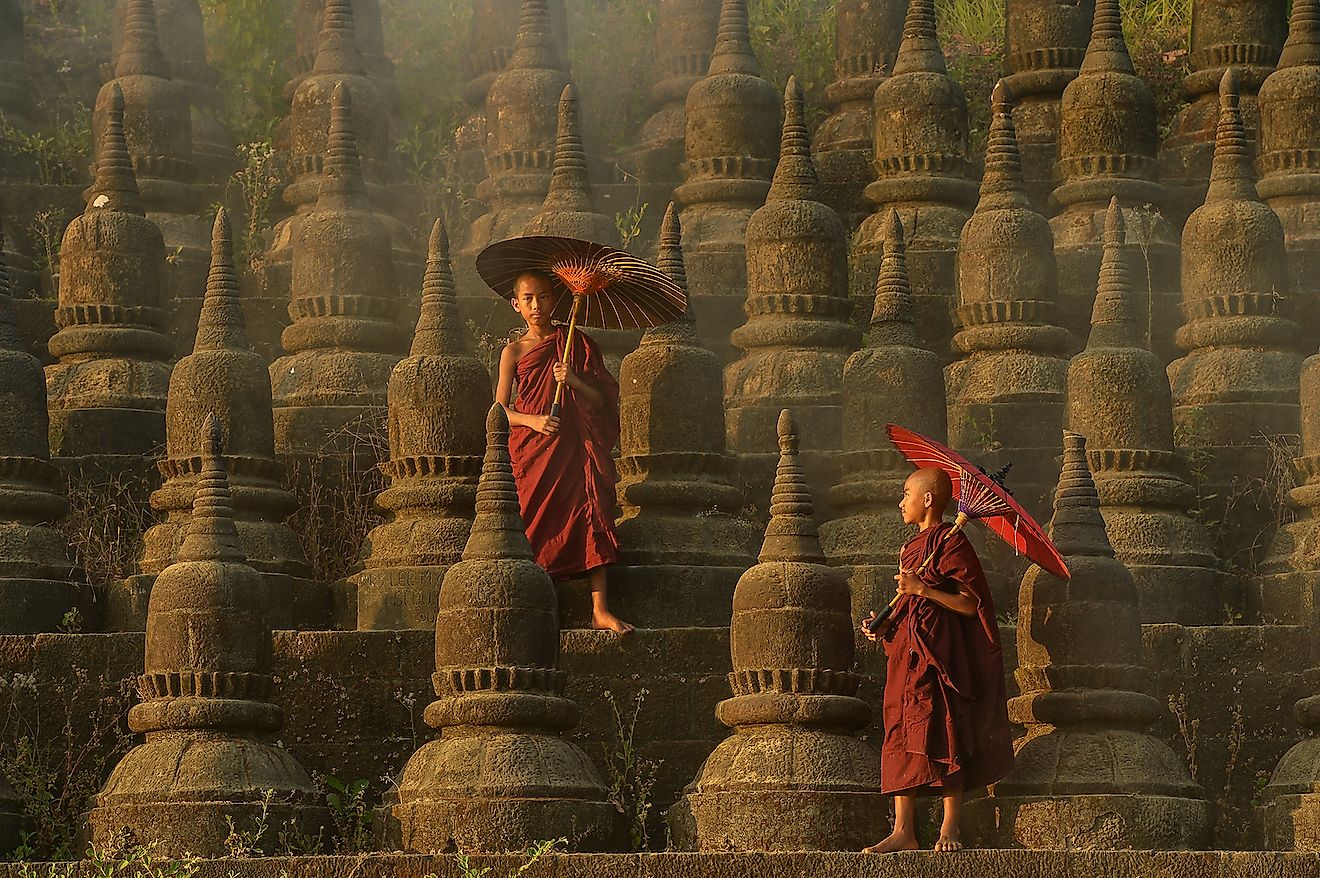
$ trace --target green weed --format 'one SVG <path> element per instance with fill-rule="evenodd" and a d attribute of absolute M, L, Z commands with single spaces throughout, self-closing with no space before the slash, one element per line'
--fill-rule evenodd
<path fill-rule="evenodd" d="M 610 785 L 609 798 L 625 817 L 634 851 L 650 850 L 646 822 L 652 807 L 651 792 L 656 780 L 659 761 L 642 758 L 635 747 L 636 727 L 641 707 L 648 693 L 643 687 L 634 697 L 630 711 L 625 717 L 612 691 L 606 691 L 605 695 L 610 705 L 613 720 L 612 737 L 605 747 L 604 762 Z"/>

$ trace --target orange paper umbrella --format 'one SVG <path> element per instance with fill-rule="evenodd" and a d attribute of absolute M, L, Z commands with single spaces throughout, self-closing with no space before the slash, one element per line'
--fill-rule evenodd
<path fill-rule="evenodd" d="M 961 529 L 970 520 L 981 520 L 1016 551 L 1051 573 L 1065 579 L 1070 578 L 1070 573 L 1063 559 L 1044 531 L 1011 495 L 1002 482 L 1008 467 L 992 475 L 934 439 L 894 424 L 888 424 L 885 429 L 891 441 L 902 455 L 916 467 L 940 467 L 950 476 L 958 510 L 953 528 L 945 534 L 940 543 Z M 892 612 L 898 600 L 897 596 L 868 624 L 871 630 L 877 630 Z M 918 575 L 928 567 L 938 550 L 938 544 L 916 571 Z"/>
<path fill-rule="evenodd" d="M 562 362 L 568 361 L 577 324 L 609 330 L 636 329 L 664 324 L 677 318 L 686 310 L 686 294 L 665 272 L 623 250 L 583 240 L 553 236 L 523 236 L 490 244 L 476 258 L 476 270 L 491 289 L 506 299 L 512 299 L 517 278 L 532 269 L 548 272 L 559 295 L 551 318 L 570 325 Z M 558 386 L 550 414 L 557 417 L 562 386 Z"/>

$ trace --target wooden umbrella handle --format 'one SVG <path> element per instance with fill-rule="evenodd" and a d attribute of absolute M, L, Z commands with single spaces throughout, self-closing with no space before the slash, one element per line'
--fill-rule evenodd
<path fill-rule="evenodd" d="M 959 511 L 952 528 L 943 535 L 914 574 L 918 576 L 925 572 L 944 543 L 950 537 L 961 530 L 963 526 L 969 519 L 966 513 Z M 896 594 L 886 607 L 873 619 L 867 622 L 867 629 L 874 634 L 892 614 L 901 595 Z"/>
<path fill-rule="evenodd" d="M 574 339 L 579 310 L 584 297 L 580 295 L 575 295 L 573 305 L 571 310 L 569 328 L 561 361 L 565 366 L 569 360 Z M 555 393 L 549 413 L 550 417 L 558 417 L 561 410 L 561 401 L 564 384 L 562 382 L 557 384 Z"/>

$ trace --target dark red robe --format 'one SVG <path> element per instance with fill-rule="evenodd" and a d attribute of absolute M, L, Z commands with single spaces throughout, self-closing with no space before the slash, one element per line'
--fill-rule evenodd
<path fill-rule="evenodd" d="M 616 473 L 611 453 L 619 435 L 619 392 L 617 382 L 605 368 L 599 347 L 589 336 L 577 331 L 570 356 L 570 368 L 604 395 L 604 406 L 598 411 L 566 385 L 561 399 L 560 428 L 555 436 L 546 436 L 528 427 L 512 427 L 509 446 L 526 532 L 538 563 L 555 579 L 565 579 L 617 561 L 619 541 L 614 523 Z M 568 329 L 558 326 L 556 333 L 525 353 L 517 364 L 515 410 L 528 414 L 547 414 L 557 386 L 552 366 L 561 359 Z"/>
<path fill-rule="evenodd" d="M 902 596 L 895 609 L 894 622 L 884 637 L 888 669 L 883 704 L 884 741 L 882 746 L 881 781 L 884 793 L 942 792 L 980 787 L 1003 778 L 1013 767 L 1012 735 L 1007 716 L 1002 651 L 993 601 L 978 557 L 968 538 L 960 532 L 948 537 L 921 578 L 928 585 L 954 594 L 962 587 L 979 601 L 976 614 L 968 618 L 915 595 Z M 918 533 L 904 545 L 900 558 L 903 569 L 916 570 L 952 525 L 946 522 Z"/>

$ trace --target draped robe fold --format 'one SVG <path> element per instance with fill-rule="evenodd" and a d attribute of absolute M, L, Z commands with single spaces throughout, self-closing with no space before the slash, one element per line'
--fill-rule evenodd
<path fill-rule="evenodd" d="M 962 585 L 978 602 L 976 614 L 966 618 L 914 594 L 901 597 L 885 640 L 887 671 L 883 702 L 882 791 L 886 793 L 946 792 L 983 786 L 1003 778 L 1013 767 L 1012 735 L 1007 715 L 1002 653 L 993 601 L 979 560 L 968 538 L 960 532 L 946 538 L 921 579 L 930 587 L 956 594 Z M 900 562 L 904 570 L 916 570 L 953 525 L 946 522 L 918 533 L 903 546 Z"/>
<path fill-rule="evenodd" d="M 565 385 L 561 405 L 559 433 L 548 437 L 528 427 L 512 427 L 509 447 L 526 533 L 538 563 L 555 579 L 566 579 L 618 560 L 619 541 L 614 524 L 616 474 L 611 452 L 619 436 L 619 392 L 617 383 L 605 368 L 600 350 L 593 340 L 579 330 L 575 335 L 569 363 L 571 369 L 603 394 L 605 403 L 599 411 Z M 517 393 L 513 408 L 525 414 L 548 414 L 556 388 L 552 366 L 561 359 L 568 330 L 558 326 L 554 334 L 520 357 L 515 373 Z"/>

